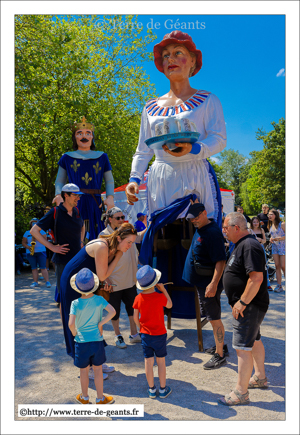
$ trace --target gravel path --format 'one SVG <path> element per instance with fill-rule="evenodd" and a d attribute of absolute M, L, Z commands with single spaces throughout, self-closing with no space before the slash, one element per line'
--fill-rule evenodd
<path fill-rule="evenodd" d="M 270 292 L 270 307 L 262 326 L 263 341 L 266 351 L 266 371 L 270 387 L 266 390 L 250 390 L 251 405 L 246 406 L 226 407 L 217 403 L 217 399 L 230 391 L 235 385 L 237 378 L 237 360 L 236 353 L 232 348 L 231 308 L 223 291 L 221 298 L 222 306 L 222 318 L 225 328 L 225 342 L 228 344 L 230 355 L 227 359 L 227 365 L 217 370 L 203 371 L 203 364 L 209 360 L 210 356 L 198 351 L 197 341 L 196 320 L 172 319 L 172 330 L 168 330 L 167 349 L 167 382 L 174 392 L 162 403 L 161 399 L 152 400 L 146 395 L 147 384 L 144 372 L 143 354 L 140 344 L 129 344 L 129 323 L 126 314 L 122 309 L 120 322 L 121 330 L 128 345 L 126 349 L 115 348 L 113 328 L 110 324 L 104 326 L 105 339 L 109 345 L 106 349 L 107 362 L 115 367 L 116 371 L 104 382 L 104 392 L 114 396 L 116 404 L 144 404 L 144 420 L 159 421 L 196 421 L 203 420 L 224 422 L 233 421 L 285 421 L 285 293 Z M 73 365 L 73 361 L 66 353 L 59 311 L 54 300 L 55 282 L 54 272 L 50 272 L 51 289 L 47 289 L 41 280 L 39 289 L 30 289 L 32 274 L 28 272 L 16 277 L 15 306 L 16 327 L 15 332 L 15 421 L 38 420 L 38 418 L 18 418 L 17 413 L 17 404 L 75 404 L 75 395 L 80 392 L 79 370 Z M 204 347 L 210 347 L 213 343 L 212 329 L 208 323 L 203 330 Z M 90 381 L 90 400 L 95 403 L 96 393 L 94 381 Z M 121 418 L 106 418 L 106 420 L 121 420 Z M 97 420 L 96 416 L 88 421 Z M 157 366 L 154 374 L 157 376 Z M 49 418 L 48 420 L 61 420 Z"/>

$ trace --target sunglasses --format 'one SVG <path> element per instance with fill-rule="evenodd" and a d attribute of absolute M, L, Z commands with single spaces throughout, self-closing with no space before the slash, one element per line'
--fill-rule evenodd
<path fill-rule="evenodd" d="M 113 218 L 117 220 L 123 219 L 122 220 L 126 219 L 125 218 L 124 214 L 123 216 Z"/>

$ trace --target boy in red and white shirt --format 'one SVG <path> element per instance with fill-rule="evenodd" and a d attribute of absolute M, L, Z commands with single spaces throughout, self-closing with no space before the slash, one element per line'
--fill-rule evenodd
<path fill-rule="evenodd" d="M 156 398 L 156 388 L 154 384 L 154 378 L 153 367 L 155 354 L 158 367 L 158 372 L 160 384 L 159 397 L 163 399 L 167 397 L 172 391 L 170 387 L 166 386 L 166 371 L 165 356 L 167 355 L 166 344 L 167 333 L 164 321 L 164 307 L 168 308 L 172 308 L 172 302 L 163 284 L 157 284 L 161 277 L 161 272 L 146 265 L 139 269 L 136 275 L 137 279 L 136 287 L 143 291 L 135 298 L 133 306 L 134 310 L 134 320 L 140 331 L 145 362 L 145 367 L 146 377 L 149 385 L 148 396 L 153 399 Z M 160 293 L 155 290 L 156 286 Z"/>

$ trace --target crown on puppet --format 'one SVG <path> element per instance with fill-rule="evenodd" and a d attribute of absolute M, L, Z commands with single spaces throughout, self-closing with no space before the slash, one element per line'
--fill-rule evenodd
<path fill-rule="evenodd" d="M 73 133 L 77 131 L 78 130 L 85 129 L 89 129 L 94 132 L 94 125 L 88 122 L 87 121 L 85 117 L 86 116 L 83 116 L 81 122 L 75 122 L 72 126 L 72 131 Z"/>

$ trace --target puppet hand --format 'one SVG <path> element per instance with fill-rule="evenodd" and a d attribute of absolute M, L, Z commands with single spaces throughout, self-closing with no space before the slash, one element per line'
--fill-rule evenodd
<path fill-rule="evenodd" d="M 57 207 L 58 206 L 59 206 L 60 203 L 64 201 L 63 200 L 60 194 L 57 195 L 53 198 L 52 203 L 55 203 Z"/>
<path fill-rule="evenodd" d="M 138 184 L 135 182 L 131 182 L 126 186 L 125 191 L 125 192 L 127 199 L 128 204 L 133 205 L 135 201 L 136 203 L 138 200 L 138 198 L 136 196 L 139 192 Z"/>
<path fill-rule="evenodd" d="M 165 152 L 171 155 L 176 157 L 180 157 L 185 155 L 189 153 L 192 149 L 192 144 L 190 143 L 175 143 L 175 145 L 177 148 L 176 150 L 170 151 L 167 145 L 163 145 L 162 149 L 163 148 Z"/>
<path fill-rule="evenodd" d="M 114 197 L 111 195 L 110 195 L 105 199 L 104 203 L 107 207 L 107 211 L 108 210 L 114 207 Z"/>

